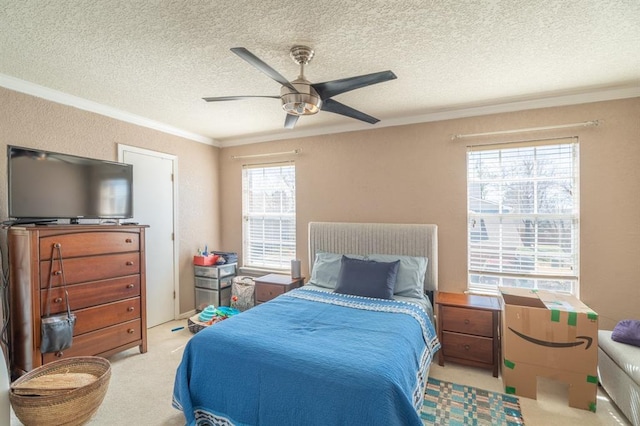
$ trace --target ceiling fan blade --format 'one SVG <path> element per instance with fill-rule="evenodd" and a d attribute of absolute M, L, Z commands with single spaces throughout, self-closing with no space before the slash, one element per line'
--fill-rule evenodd
<path fill-rule="evenodd" d="M 201 98 L 205 101 L 208 102 L 227 101 L 240 100 L 254 98 L 267 98 L 280 99 L 280 96 L 262 96 L 259 95 L 255 96 L 233 96 L 213 97 L 209 97 Z"/>
<path fill-rule="evenodd" d="M 323 101 L 339 94 L 367 86 L 395 79 L 398 77 L 391 71 L 384 71 L 375 73 L 326 82 L 314 84 L 311 85 L 316 91 Z"/>
<path fill-rule="evenodd" d="M 286 114 L 285 123 L 284 127 L 288 129 L 293 129 L 298 120 L 299 116 L 291 114 Z"/>
<path fill-rule="evenodd" d="M 295 92 L 293 93 L 298 93 L 297 89 L 284 77 L 271 67 L 249 51 L 246 48 L 239 47 L 235 48 L 231 48 L 231 51 L 239 56 L 253 66 L 268 76 L 282 85 L 287 87 Z"/>
<path fill-rule="evenodd" d="M 321 110 L 330 112 L 342 115 L 366 122 L 372 124 L 379 122 L 380 120 L 376 118 L 354 109 L 332 99 L 328 99 L 322 102 Z"/>

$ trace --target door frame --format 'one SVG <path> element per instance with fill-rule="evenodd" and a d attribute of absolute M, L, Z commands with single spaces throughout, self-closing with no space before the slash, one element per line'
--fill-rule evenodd
<path fill-rule="evenodd" d="M 173 290 L 175 295 L 174 300 L 174 320 L 180 316 L 179 267 L 179 233 L 177 225 L 178 221 L 178 159 L 176 155 L 150 150 L 133 146 L 117 143 L 118 153 L 118 161 L 123 162 L 124 154 L 125 151 L 170 160 L 172 163 L 173 177 L 172 181 L 173 187 L 173 221 L 172 225 L 173 241 L 173 269 L 174 273 L 173 280 Z"/>

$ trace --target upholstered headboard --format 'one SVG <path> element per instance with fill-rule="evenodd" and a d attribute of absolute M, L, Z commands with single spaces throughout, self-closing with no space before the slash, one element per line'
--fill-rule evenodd
<path fill-rule="evenodd" d="M 312 271 L 317 250 L 334 253 L 367 255 L 368 254 L 390 254 L 425 257 L 429 259 L 425 276 L 424 285 L 425 291 L 434 291 L 438 289 L 437 272 L 438 260 L 437 225 L 429 224 L 400 224 L 366 223 L 309 222 L 309 270 Z"/>

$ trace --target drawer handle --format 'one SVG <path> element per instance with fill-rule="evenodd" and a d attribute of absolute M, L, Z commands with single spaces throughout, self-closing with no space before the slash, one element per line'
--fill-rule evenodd
<path fill-rule="evenodd" d="M 58 297 L 54 299 L 54 303 L 60 303 L 62 302 L 62 298 L 60 297 Z"/>
<path fill-rule="evenodd" d="M 465 343 L 464 348 L 466 351 L 470 350 L 470 345 L 466 344 Z"/>
<path fill-rule="evenodd" d="M 60 358 L 64 355 L 62 351 L 59 351 L 55 353 L 55 356 L 58 358 Z"/>
<path fill-rule="evenodd" d="M 125 243 L 132 243 L 132 239 L 128 238 L 126 240 L 125 238 Z"/>
<path fill-rule="evenodd" d="M 467 325 L 471 322 L 470 321 L 469 319 L 465 319 L 464 322 L 465 325 Z"/>
<path fill-rule="evenodd" d="M 135 308 L 133 307 L 128 307 L 127 310 L 129 312 L 133 312 Z"/>
<path fill-rule="evenodd" d="M 132 334 L 133 334 L 135 330 L 133 329 L 129 329 L 128 328 L 127 333 Z"/>
<path fill-rule="evenodd" d="M 134 288 L 134 284 L 129 284 L 125 287 L 129 289 L 130 289 Z"/>
<path fill-rule="evenodd" d="M 126 264 L 127 266 L 131 266 L 135 263 L 132 261 L 127 261 Z"/>
<path fill-rule="evenodd" d="M 62 271 L 60 270 L 56 270 L 58 271 L 54 271 L 52 275 L 56 276 L 60 276 L 62 273 Z"/>

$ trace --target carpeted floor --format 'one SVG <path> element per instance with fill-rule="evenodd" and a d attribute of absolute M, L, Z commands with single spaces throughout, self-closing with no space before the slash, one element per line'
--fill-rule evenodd
<path fill-rule="evenodd" d="M 429 377 L 425 394 L 425 398 L 421 412 L 421 416 L 425 425 L 481 425 L 511 426 L 524 424 L 518 398 L 513 396 L 489 391 L 469 386 L 456 384 Z"/>

